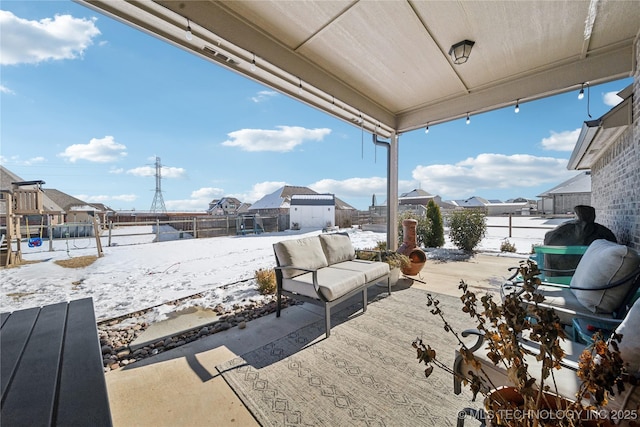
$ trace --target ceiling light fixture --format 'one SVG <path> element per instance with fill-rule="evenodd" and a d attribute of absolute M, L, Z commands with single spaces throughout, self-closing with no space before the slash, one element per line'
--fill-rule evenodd
<path fill-rule="evenodd" d="M 469 125 L 470 123 L 470 117 L 469 113 L 467 113 L 466 120 L 466 124 Z"/>
<path fill-rule="evenodd" d="M 578 95 L 578 99 L 581 100 L 584 98 L 584 89 L 585 83 L 583 83 L 580 90 Z"/>
<path fill-rule="evenodd" d="M 519 113 L 520 109 L 519 104 L 519 100 L 517 100 L 516 103 L 514 111 L 516 114 Z"/>
<path fill-rule="evenodd" d="M 449 54 L 452 58 L 453 62 L 458 65 L 466 62 L 469 58 L 471 50 L 475 42 L 468 40 L 464 40 L 451 46 Z"/>
<path fill-rule="evenodd" d="M 185 36 L 186 40 L 190 41 L 193 39 L 193 35 L 191 30 L 190 23 L 189 19 L 187 17 L 187 26 Z"/>

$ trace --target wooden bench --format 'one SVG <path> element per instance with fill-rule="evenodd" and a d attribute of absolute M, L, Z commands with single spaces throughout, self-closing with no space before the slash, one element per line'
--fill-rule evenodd
<path fill-rule="evenodd" d="M 0 372 L 1 400 L 0 423 L 3 427 L 18 426 L 111 426 L 112 423 L 95 316 L 92 298 L 88 298 L 65 303 L 61 303 L 0 314 Z"/>

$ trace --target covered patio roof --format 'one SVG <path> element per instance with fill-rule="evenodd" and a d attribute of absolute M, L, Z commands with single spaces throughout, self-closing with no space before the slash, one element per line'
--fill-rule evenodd
<path fill-rule="evenodd" d="M 80 3 L 149 33 L 174 45 L 306 103 L 383 138 L 390 138 L 389 206 L 391 219 L 397 214 L 393 201 L 397 199 L 397 137 L 404 132 L 560 93 L 631 76 L 635 68 L 633 47 L 640 28 L 640 5 L 637 0 L 543 1 L 417 1 L 313 0 L 301 1 L 259 0 L 255 1 L 169 0 L 118 1 L 108 0 L 75 0 Z M 456 66 L 449 54 L 451 46 L 463 40 L 475 41 L 468 62 Z"/>
<path fill-rule="evenodd" d="M 361 116 L 366 130 L 383 137 L 450 120 L 571 90 L 578 91 L 585 82 L 592 85 L 630 76 L 634 68 L 633 41 L 640 27 L 640 5 L 635 1 L 410 1 L 319 0 L 297 1 L 268 0 L 248 1 L 149 0 L 137 1 L 81 0 L 79 2 L 150 33 L 164 40 L 359 126 Z M 456 66 L 448 53 L 451 45 L 466 39 L 475 42 L 468 62 Z M 187 26 L 191 28 L 192 40 L 185 38 Z"/>

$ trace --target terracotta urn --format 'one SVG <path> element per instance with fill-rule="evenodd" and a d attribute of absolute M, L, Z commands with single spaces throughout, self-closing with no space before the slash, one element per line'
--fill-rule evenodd
<path fill-rule="evenodd" d="M 402 221 L 403 233 L 403 243 L 397 251 L 399 253 L 408 256 L 411 262 L 409 266 L 402 268 L 402 273 L 410 276 L 417 275 L 423 268 L 426 262 L 426 254 L 421 249 L 417 247 L 417 220 L 413 219 L 406 219 Z"/>

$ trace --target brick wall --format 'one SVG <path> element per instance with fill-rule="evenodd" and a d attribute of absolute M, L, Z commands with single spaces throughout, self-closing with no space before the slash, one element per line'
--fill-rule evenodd
<path fill-rule="evenodd" d="M 636 37 L 636 62 L 633 86 L 633 122 L 611 147 L 609 147 L 592 167 L 592 204 L 596 210 L 596 221 L 610 228 L 616 236 L 619 242 L 640 250 L 640 72 L 638 65 L 640 61 L 640 37 Z"/>

